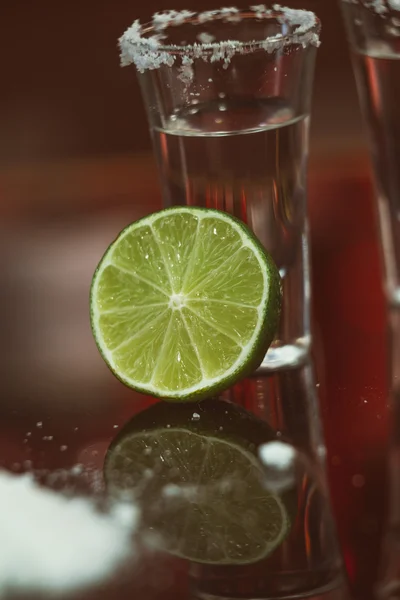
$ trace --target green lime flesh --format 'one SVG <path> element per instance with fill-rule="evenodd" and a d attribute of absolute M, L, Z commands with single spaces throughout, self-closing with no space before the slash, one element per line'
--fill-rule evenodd
<path fill-rule="evenodd" d="M 272 259 L 248 228 L 240 221 L 222 211 L 185 207 L 174 207 L 151 215 L 128 226 L 109 247 L 94 274 L 91 291 L 91 325 L 97 345 L 106 363 L 118 378 L 131 388 L 162 398 L 178 401 L 199 400 L 225 389 L 259 366 L 278 328 L 281 304 L 281 282 L 278 270 Z"/>

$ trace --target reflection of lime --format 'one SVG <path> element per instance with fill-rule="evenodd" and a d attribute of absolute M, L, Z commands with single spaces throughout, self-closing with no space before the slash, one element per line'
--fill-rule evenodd
<path fill-rule="evenodd" d="M 159 403 L 133 418 L 112 443 L 106 458 L 104 471 L 108 490 L 113 495 L 133 494 L 143 510 L 144 527 L 159 535 L 162 547 L 170 553 L 197 562 L 216 564 L 245 564 L 258 561 L 272 553 L 284 539 L 291 527 L 286 500 L 268 491 L 263 484 L 263 473 L 256 451 L 259 444 L 273 439 L 274 433 L 267 425 L 237 406 L 221 401 L 207 400 L 202 403 L 175 407 Z"/>
<path fill-rule="evenodd" d="M 96 342 L 105 360 L 116 376 L 132 388 L 163 398 L 178 400 L 198 400 L 225 388 L 260 364 L 277 330 L 281 303 L 281 289 L 279 273 L 271 258 L 243 223 L 221 211 L 183 207 L 174 207 L 149 216 L 128 226 L 107 250 L 94 275 L 91 293 L 91 321 Z"/>

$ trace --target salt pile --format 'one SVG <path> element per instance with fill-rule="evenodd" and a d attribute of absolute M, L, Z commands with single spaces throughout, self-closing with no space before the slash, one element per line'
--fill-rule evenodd
<path fill-rule="evenodd" d="M 0 597 L 11 592 L 32 592 L 65 593 L 100 582 L 110 576 L 133 553 L 132 536 L 138 521 L 138 510 L 132 505 L 116 505 L 112 511 L 106 514 L 100 513 L 90 501 L 85 499 L 70 499 L 60 494 L 38 486 L 29 475 L 15 476 L 0 470 Z"/>

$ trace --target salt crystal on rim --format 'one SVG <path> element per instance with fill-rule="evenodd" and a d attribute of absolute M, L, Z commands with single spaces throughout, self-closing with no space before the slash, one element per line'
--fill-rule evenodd
<path fill-rule="evenodd" d="M 190 83 L 191 63 L 183 62 L 182 58 L 197 59 L 213 62 L 222 61 L 224 68 L 228 67 L 233 56 L 237 53 L 243 53 L 249 49 L 263 48 L 268 52 L 273 52 L 278 48 L 293 44 L 310 45 L 319 46 L 319 40 L 318 21 L 314 13 L 310 11 L 293 9 L 276 5 L 270 10 L 264 5 L 255 5 L 249 8 L 255 15 L 257 19 L 276 18 L 279 23 L 286 23 L 294 28 L 291 34 L 286 36 L 279 34 L 261 41 L 251 40 L 245 43 L 234 40 L 228 40 L 220 42 L 205 42 L 185 45 L 176 45 L 162 44 L 158 33 L 172 26 L 178 26 L 190 20 L 195 26 L 212 20 L 219 19 L 229 22 L 236 22 L 242 19 L 239 9 L 231 7 L 197 13 L 188 10 L 159 12 L 154 15 L 150 24 L 143 26 L 136 20 L 119 39 L 121 67 L 134 63 L 139 72 L 157 69 L 162 65 L 173 66 L 178 58 L 182 63 L 179 70 L 179 77 L 186 84 Z"/>
<path fill-rule="evenodd" d="M 221 14 L 223 17 L 224 21 L 235 23 L 241 21 L 240 10 L 234 7 L 230 7 L 228 8 L 222 8 L 221 10 Z"/>
<path fill-rule="evenodd" d="M 164 29 L 171 26 L 177 26 L 183 24 L 187 20 L 196 15 L 196 13 L 192 11 L 184 10 L 180 11 L 172 10 L 167 11 L 158 12 L 153 15 L 153 25 L 155 29 Z"/>
<path fill-rule="evenodd" d="M 283 23 L 288 23 L 293 26 L 297 26 L 295 33 L 298 35 L 306 31 L 314 26 L 316 22 L 314 13 L 308 11 L 289 8 L 285 7 L 276 4 L 273 6 L 273 10 L 282 14 L 278 18 L 278 22 Z"/>
<path fill-rule="evenodd" d="M 219 15 L 219 10 L 211 10 L 209 11 L 205 11 L 199 14 L 198 17 L 199 23 L 203 23 L 214 19 L 218 17 Z"/>
<path fill-rule="evenodd" d="M 400 0 L 344 0 L 345 3 L 352 4 L 362 6 L 373 11 L 377 14 L 382 16 L 386 16 L 389 10 L 396 11 L 400 11 Z"/>
<path fill-rule="evenodd" d="M 377 14 L 384 15 L 390 11 L 388 10 L 396 11 L 400 11 L 400 0 L 363 0 L 363 4 L 367 7 L 375 11 Z"/>
<path fill-rule="evenodd" d="M 386 3 L 385 0 L 374 0 L 368 3 L 371 8 L 378 14 L 383 14 L 389 11 Z"/>

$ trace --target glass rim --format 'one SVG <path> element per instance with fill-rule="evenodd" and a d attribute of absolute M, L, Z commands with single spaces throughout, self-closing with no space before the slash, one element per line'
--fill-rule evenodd
<path fill-rule="evenodd" d="M 187 11 L 166 11 L 155 13 L 151 21 L 142 25 L 138 19 L 124 33 L 119 40 L 121 55 L 121 65 L 125 66 L 134 63 L 140 72 L 155 69 L 162 65 L 173 66 L 176 57 L 181 57 L 188 64 L 199 58 L 206 60 L 211 56 L 211 62 L 230 59 L 236 53 L 246 53 L 262 49 L 271 53 L 280 48 L 298 44 L 304 47 L 311 45 L 320 46 L 319 38 L 321 22 L 314 12 L 303 9 L 293 9 L 275 4 L 270 8 L 264 5 L 251 6 L 245 10 L 232 7 L 201 12 Z M 189 24 L 196 26 L 218 21 L 228 24 L 237 23 L 244 19 L 252 19 L 259 22 L 266 21 L 275 21 L 290 30 L 286 33 L 280 33 L 257 40 L 242 41 L 231 39 L 217 42 L 213 41 L 201 41 L 182 45 L 162 43 L 166 30 L 171 28 Z"/>

